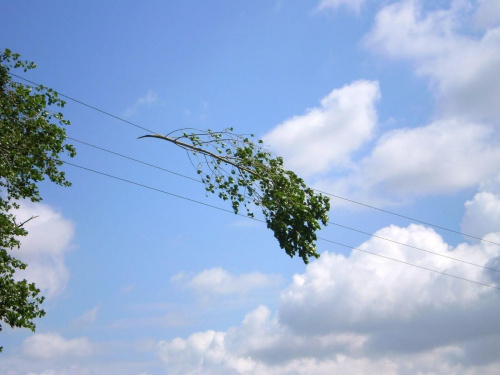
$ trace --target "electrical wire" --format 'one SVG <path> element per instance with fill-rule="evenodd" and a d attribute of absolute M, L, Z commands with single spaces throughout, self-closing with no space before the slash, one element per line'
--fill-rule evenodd
<path fill-rule="evenodd" d="M 335 222 L 329 221 L 328 223 L 342 228 L 360 233 L 376 238 L 395 243 L 400 245 L 446 258 L 468 264 L 473 266 L 490 270 L 496 272 L 500 272 L 500 270 L 483 266 L 467 261 L 421 248 L 407 244 L 388 238 L 366 232 L 359 229 L 343 225 Z M 71 137 L 67 137 L 67 139 L 98 149 L 102 151 L 107 152 L 139 163 L 173 174 L 197 182 L 202 183 L 202 181 L 164 168 L 132 158 L 128 156 L 91 144 Z"/>
<path fill-rule="evenodd" d="M 312 189 L 316 192 L 359 205 L 385 213 L 430 226 L 452 233 L 475 239 L 480 241 L 498 245 L 500 244 L 489 240 L 455 230 L 442 226 L 401 214 L 364 203 L 344 197 L 323 191 L 316 189 Z M 159 133 L 132 122 L 115 115 L 67 95 L 57 92 L 61 96 L 67 99 L 94 110 L 135 127 L 154 134 L 159 134 Z M 44 86 L 8 71 L 8 74 L 36 86 Z M 182 176 L 179 173 L 168 171 L 169 172 Z M 188 178 L 187 176 L 183 176 Z"/>
<path fill-rule="evenodd" d="M 414 218 L 393 212 L 360 202 L 326 192 L 320 190 L 314 189 L 317 192 L 323 194 L 352 203 L 383 212 L 389 214 L 413 221 L 440 229 L 457 234 L 459 234 L 471 238 L 485 242 L 487 242 L 498 245 L 498 243 L 492 242 L 473 235 L 468 234 L 441 226 L 424 221 Z"/>
<path fill-rule="evenodd" d="M 195 178 L 190 177 L 177 172 L 172 171 L 168 169 L 155 165 L 136 159 L 119 153 L 114 151 L 109 150 L 83 141 L 70 137 L 65 138 L 88 146 L 123 158 L 142 164 L 147 166 L 161 170 L 165 172 L 169 173 L 194 181 L 201 183 L 201 181 Z"/>
<path fill-rule="evenodd" d="M 483 283 L 465 278 L 440 271 L 435 270 L 400 260 L 364 250 L 337 242 L 322 238 L 317 238 L 324 241 L 348 248 L 376 256 L 408 265 L 422 269 L 440 274 L 458 279 L 465 281 L 500 290 L 500 288 L 494 285 Z"/>
<path fill-rule="evenodd" d="M 435 252 L 421 248 L 408 244 L 407 244 L 388 238 L 366 232 L 360 230 L 355 228 L 350 227 L 337 223 L 329 221 L 328 223 L 348 230 L 353 231 L 386 241 L 390 242 L 407 247 L 420 251 L 426 252 L 434 255 L 439 256 L 467 264 L 477 267 L 500 273 L 500 270 L 498 269 L 488 267 L 479 265 L 471 262 L 460 259 Z"/>
<path fill-rule="evenodd" d="M 158 133 L 146 128 L 142 126 L 127 120 L 103 110 L 96 107 L 74 98 L 56 91 L 58 95 L 67 99 L 96 111 L 128 124 L 135 127 L 146 131 L 153 134 Z M 15 74 L 9 71 L 8 74 L 22 80 L 34 85 L 33 87 L 39 86 L 47 87 L 32 81 Z"/>
<path fill-rule="evenodd" d="M 123 178 L 82 166 L 69 162 L 63 161 L 65 164 L 91 172 L 117 180 L 137 186 L 162 193 L 171 196 L 185 200 L 221 211 L 234 214 L 233 211 L 222 208 L 173 193 Z M 499 286 L 479 282 L 458 276 L 446 273 L 400 260 L 364 250 L 348 245 L 337 242 L 327 239 L 318 237 L 318 240 L 320 240 L 362 252 L 390 260 L 436 273 L 468 282 L 495 289 L 500 290 Z M 260 222 L 265 222 L 259 219 L 250 217 L 242 214 L 236 214 L 236 215 Z"/>

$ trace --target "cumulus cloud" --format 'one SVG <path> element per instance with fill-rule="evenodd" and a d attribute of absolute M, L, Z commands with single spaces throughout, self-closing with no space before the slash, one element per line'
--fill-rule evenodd
<path fill-rule="evenodd" d="M 282 293 L 279 307 L 275 314 L 263 305 L 248 314 L 239 326 L 223 331 L 210 330 L 193 334 L 188 337 L 159 342 L 158 351 L 168 374 L 320 374 L 353 373 L 392 374 L 495 374 L 500 372 L 500 326 L 496 312 L 500 307 L 498 290 L 444 275 L 444 273 L 500 288 L 500 273 L 484 267 L 500 270 L 500 246 L 486 242 L 467 243 L 451 246 L 435 231 L 424 226 L 413 224 L 407 227 L 389 226 L 376 231 L 376 235 L 483 266 L 479 267 L 372 238 L 357 247 L 361 249 L 437 271 L 431 272 L 357 251 L 347 255 L 324 252 L 319 260 L 311 262 L 304 273 L 295 275 L 292 282 Z M 482 1 L 475 17 L 487 29 L 480 37 L 460 34 L 466 15 L 465 2 L 454 1 L 449 9 L 422 13 L 419 0 L 397 2 L 382 9 L 378 14 L 375 26 L 366 41 L 390 57 L 412 61 L 420 75 L 430 78 L 437 97 L 440 111 L 436 120 L 424 126 L 389 131 L 378 140 L 370 153 L 353 166 L 349 159 L 351 154 L 372 138 L 376 120 L 373 104 L 380 94 L 378 88 L 369 95 L 362 96 L 364 105 L 357 108 L 368 121 L 338 121 L 339 113 L 352 120 L 351 107 L 340 104 L 355 84 L 334 91 L 322 101 L 321 106 L 284 122 L 265 137 L 266 141 L 288 160 L 289 167 L 309 175 L 324 172 L 339 166 L 353 168 L 348 176 L 331 184 L 334 188 L 324 190 L 378 195 L 382 199 L 405 198 L 427 194 L 448 193 L 476 185 L 497 175 L 500 158 L 499 140 L 496 127 L 500 124 L 500 111 L 494 101 L 500 96 L 500 29 L 494 29 L 492 21 L 480 20 L 481 9 L 493 9 L 490 0 Z M 500 194 L 496 179 L 487 184 L 483 183 L 475 197 L 467 203 L 462 229 L 494 243 L 500 242 Z M 344 1 L 321 1 L 324 6 L 338 7 Z M 353 129 L 341 127 L 346 123 L 355 124 Z"/>
<path fill-rule="evenodd" d="M 57 333 L 45 333 L 41 334 L 36 334 L 26 339 L 23 343 L 23 354 L 29 358 L 49 360 L 56 359 L 66 356 L 89 356 L 92 352 L 92 348 L 89 340 L 85 338 L 66 339 Z"/>
<path fill-rule="evenodd" d="M 296 358 L 277 363 L 267 362 L 246 355 L 244 341 L 235 343 L 232 336 L 237 335 L 240 330 L 244 331 L 248 328 L 244 323 L 239 328 L 225 332 L 206 331 L 194 334 L 187 339 L 176 339 L 170 342 L 163 341 L 158 344 L 158 352 L 165 365 L 167 374 L 182 374 L 192 375 L 196 374 L 213 375 L 222 373 L 231 375 L 235 374 L 284 375 L 292 374 L 296 375 L 317 374 L 321 375 L 342 374 L 411 375 L 416 373 L 425 374 L 484 374 L 493 375 L 497 373 L 500 367 L 497 363 L 474 366 L 467 366 L 460 364 L 463 354 L 462 350 L 455 346 L 440 348 L 407 356 L 390 355 L 378 358 L 372 358 L 355 355 L 349 355 L 333 350 L 324 350 L 328 345 L 328 340 L 323 337 L 315 342 L 309 339 L 302 339 L 302 345 L 296 348 L 298 354 L 315 352 L 316 355 L 303 356 L 297 355 Z M 282 348 L 285 352 L 291 345 L 283 340 L 276 344 L 285 344 Z M 263 334 L 259 331 L 246 338 L 257 339 L 257 334 Z M 337 340 L 337 348 L 343 340 Z M 269 337 L 260 337 L 262 341 Z M 316 345 L 313 349 L 307 345 Z"/>
<path fill-rule="evenodd" d="M 500 160 L 500 145 L 493 127 L 471 123 L 465 123 L 455 120 L 441 120 L 418 128 L 400 128 L 387 133 L 379 139 L 369 155 L 360 160 L 348 176 L 329 182 L 325 179 L 318 183 L 318 188 L 328 191 L 332 191 L 365 200 L 377 201 L 378 204 L 390 203 L 429 194 L 452 193 L 464 188 L 472 187 L 496 174 Z"/>
<path fill-rule="evenodd" d="M 362 252 L 354 252 L 347 256 L 325 252 L 319 260 L 310 263 L 304 273 L 295 275 L 293 281 L 283 292 L 277 314 L 273 315 L 267 307 L 261 306 L 246 315 L 241 325 L 221 332 L 211 330 L 193 334 L 189 337 L 159 342 L 158 351 L 168 373 L 177 374 L 321 374 L 344 373 L 407 374 L 431 372 L 437 374 L 494 374 L 500 370 L 500 325 L 495 313 L 500 306 L 500 298 L 496 290 L 370 255 Z M 484 243 L 470 245 L 463 243 L 454 248 L 448 244 L 433 230 L 420 225 L 411 225 L 405 228 L 389 226 L 375 233 L 408 244 L 469 261 L 483 266 L 500 257 L 500 246 Z M 499 283 L 500 279 L 490 271 L 442 257 L 409 249 L 374 238 L 358 246 L 360 248 L 428 268 L 489 284 Z M 499 242 L 500 234 L 489 234 L 487 238 Z"/>
<path fill-rule="evenodd" d="M 430 79 L 438 101 L 438 105 L 443 115 L 461 116 L 470 120 L 491 121 L 496 124 L 500 124 L 500 108 L 496 102 L 500 94 L 500 28 L 488 27 L 481 36 L 466 35 L 458 31 L 471 20 L 467 17 L 469 2 L 454 1 L 449 9 L 424 13 L 420 1 L 410 0 L 395 3 L 385 7 L 378 13 L 374 27 L 367 39 L 367 44 L 376 51 L 396 59 L 406 59 L 415 65 L 417 73 Z M 475 18 L 484 25 L 493 26 L 500 14 L 498 1 L 482 1 Z"/>
<path fill-rule="evenodd" d="M 377 14 L 374 27 L 366 38 L 367 45 L 386 56 L 411 62 L 419 75 L 429 78 L 437 99 L 438 110 L 434 120 L 428 124 L 393 130 L 382 135 L 368 154 L 347 165 L 349 169 L 344 176 L 332 179 L 325 175 L 316 179 L 315 188 L 379 205 L 387 205 L 405 203 L 423 195 L 453 193 L 465 188 L 473 187 L 497 174 L 497 166 L 500 161 L 500 141 L 498 131 L 500 123 L 500 107 L 496 102 L 500 94 L 500 28 L 488 27 L 481 35 L 463 34 L 464 26 L 471 22 L 471 2 L 453 1 L 448 9 L 425 11 L 421 1 L 415 0 L 397 1 L 382 8 Z M 475 12 L 476 18 L 488 10 L 494 15 L 497 7 L 487 0 L 480 3 Z M 470 216 L 480 200 L 491 207 L 491 195 L 482 192 L 475 205 L 468 204 Z M 472 222 L 466 218 L 466 227 Z M 482 232 L 489 232 L 489 227 Z"/>
<path fill-rule="evenodd" d="M 465 212 L 461 227 L 463 232 L 480 238 L 489 233 L 494 232 L 500 232 L 500 177 L 496 178 L 484 183 L 480 187 L 479 191 L 475 195 L 472 200 L 467 201 L 465 204 Z"/>
<path fill-rule="evenodd" d="M 282 278 L 277 275 L 269 275 L 257 272 L 235 275 L 219 267 L 205 270 L 194 276 L 189 277 L 183 273 L 179 273 L 173 276 L 171 281 L 179 283 L 203 295 L 218 295 L 241 294 L 245 294 L 255 290 L 275 287 L 281 284 Z"/>
<path fill-rule="evenodd" d="M 293 117 L 285 121 L 263 137 L 264 141 L 269 144 L 276 153 L 285 158 L 288 167 L 306 176 L 326 171 L 336 166 L 341 167 L 349 164 L 349 155 L 355 151 L 372 138 L 376 126 L 377 120 L 375 105 L 380 96 L 380 90 L 377 82 L 360 80 L 333 91 L 321 100 L 321 106 L 308 110 L 306 114 Z"/>
<path fill-rule="evenodd" d="M 21 247 L 19 251 L 15 251 L 14 255 L 27 263 L 27 270 L 16 272 L 16 278 L 25 278 L 37 285 L 46 297 L 52 298 L 63 292 L 69 279 L 69 271 L 65 263 L 65 255 L 71 248 L 71 244 L 74 234 L 74 227 L 71 221 L 65 218 L 51 207 L 45 204 L 23 201 L 20 208 L 16 213 L 19 223 L 33 216 L 37 216 L 24 225 L 29 234 L 21 239 Z"/>
<path fill-rule="evenodd" d="M 373 255 L 355 251 L 349 257 L 326 253 L 308 268 L 305 274 L 295 276 L 293 283 L 283 294 L 280 312 L 281 321 L 296 330 L 308 334 L 351 331 L 375 335 L 400 332 L 410 325 L 436 325 L 442 319 L 448 319 L 450 313 L 454 315 L 455 323 L 463 319 L 470 319 L 472 312 L 467 310 L 470 303 L 499 303 L 498 296 L 494 291 L 432 272 L 425 272 L 418 268 L 392 262 L 382 258 L 374 259 Z M 500 254 L 500 246 L 489 244 L 468 245 L 464 243 L 453 249 L 432 229 L 413 224 L 406 228 L 392 226 L 376 231 L 376 235 L 421 248 L 468 261 L 483 266 Z M 489 284 L 493 283 L 491 272 L 447 258 L 412 250 L 374 237 L 358 248 L 368 251 L 453 275 Z M 455 335 L 453 325 L 442 321 L 440 334 L 426 338 L 427 345 L 434 340 L 443 340 L 448 335 Z M 417 339 L 414 334 L 409 340 L 415 344 Z M 481 324 L 477 323 L 473 328 L 479 332 Z M 488 310 L 480 312 L 488 317 Z M 499 235 L 490 235 L 493 240 Z M 398 345 L 405 339 L 401 336 Z"/>

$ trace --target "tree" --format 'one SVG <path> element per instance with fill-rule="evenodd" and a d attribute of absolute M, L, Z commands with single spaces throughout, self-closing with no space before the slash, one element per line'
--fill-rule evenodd
<path fill-rule="evenodd" d="M 275 156 L 262 146 L 263 140 L 253 141 L 254 135 L 242 135 L 233 133 L 233 127 L 219 132 L 197 130 L 188 134 L 183 129 L 172 132 L 167 135 L 151 134 L 139 138 L 155 138 L 167 141 L 187 151 L 193 165 L 199 174 L 207 192 L 217 193 L 222 200 L 229 200 L 236 215 L 243 203 L 247 216 L 254 217 L 252 206 L 261 207 L 268 228 L 272 230 L 281 247 L 291 257 L 298 254 L 307 265 L 310 257 L 319 258 L 315 244 L 317 239 L 316 232 L 321 227 L 320 223 L 327 225 L 330 206 L 328 198 L 320 194 L 315 194 L 313 190 L 305 185 L 304 181 L 293 172 L 283 169 L 283 158 Z M 196 165 L 191 158 L 191 155 L 196 158 Z"/>
<path fill-rule="evenodd" d="M 0 323 L 6 323 L 13 327 L 23 327 L 35 330 L 34 319 L 46 315 L 40 306 L 44 300 L 35 284 L 25 280 L 17 281 L 15 277 L 16 271 L 25 269 L 27 264 L 14 257 L 11 251 L 20 248 L 20 238 L 28 234 L 24 226 L 31 218 L 23 222 L 16 221 L 16 212 L 25 198 L 37 203 L 42 200 L 37 183 L 47 178 L 58 185 L 71 186 L 59 168 L 63 164 L 58 155 L 65 153 L 72 157 L 76 154 L 74 147 L 65 143 L 66 133 L 62 126 L 69 125 L 69 121 L 64 119 L 61 112 L 52 112 L 59 107 L 64 107 L 65 102 L 59 99 L 57 92 L 43 86 L 32 87 L 13 81 L 9 73 L 13 69 L 21 69 L 25 71 L 36 68 L 34 63 L 20 60 L 20 55 L 5 49 L 0 55 L 0 274 Z"/>

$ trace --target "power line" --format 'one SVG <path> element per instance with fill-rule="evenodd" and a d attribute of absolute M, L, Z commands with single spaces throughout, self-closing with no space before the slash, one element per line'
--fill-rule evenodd
<path fill-rule="evenodd" d="M 400 242 L 384 237 L 373 234 L 354 228 L 330 221 L 327 223 L 343 228 L 377 238 L 411 248 L 433 254 L 450 259 L 461 262 L 469 264 L 474 266 L 491 270 L 496 272 L 500 272 L 500 270 L 495 269 L 483 266 L 463 260 L 421 248 Z M 152 164 L 141 161 L 116 152 L 73 138 L 67 137 L 69 139 L 80 143 L 100 150 L 106 152 L 140 163 L 184 178 L 201 183 L 202 181 Z M 500 245 L 491 241 L 484 241 L 499 245 Z"/>
<path fill-rule="evenodd" d="M 317 238 L 327 242 L 329 242 L 341 246 L 373 255 L 401 263 L 422 269 L 440 274 L 458 279 L 470 282 L 495 289 L 500 290 L 500 287 L 494 286 L 496 285 L 487 284 L 479 282 L 458 276 L 435 270 L 425 267 L 393 258 L 383 255 L 371 252 L 347 245 L 326 239 L 322 238 Z"/>
<path fill-rule="evenodd" d="M 460 259 L 435 252 L 407 244 L 388 238 L 366 232 L 359 229 L 343 225 L 339 223 L 329 221 L 328 224 L 329 224 L 353 231 L 367 235 L 371 237 L 377 238 L 410 248 L 439 256 L 464 263 L 477 267 L 489 270 L 500 273 L 500 270 L 488 267 L 483 266 L 467 261 Z M 102 151 L 110 153 L 120 157 L 128 159 L 172 174 L 197 182 L 202 183 L 200 180 L 175 172 L 168 169 L 157 166 L 122 154 L 97 146 L 71 137 L 67 137 L 67 139 L 98 149 Z"/>
<path fill-rule="evenodd" d="M 407 244 L 391 239 L 377 235 L 362 231 L 358 229 L 350 227 L 337 223 L 329 221 L 328 223 L 339 227 L 360 233 L 376 238 L 395 243 L 396 244 L 432 254 L 446 258 L 464 263 L 477 267 L 489 270 L 500 273 L 500 270 L 488 267 L 483 266 L 467 261 L 449 256 L 421 248 L 408 244 Z"/>
<path fill-rule="evenodd" d="M 359 205 L 392 215 L 396 216 L 440 229 L 484 242 L 499 245 L 498 243 L 448 228 L 435 224 L 387 210 L 354 200 L 316 189 L 312 189 L 316 192 Z M 103 110 L 64 94 L 59 93 L 57 94 L 67 99 L 82 105 L 130 125 L 154 134 L 159 134 L 159 133 L 127 120 Z M 10 75 L 25 81 L 36 86 L 44 86 L 37 83 L 10 72 L 7 73 Z M 190 178 L 188 177 L 172 171 L 167 171 L 187 178 Z"/>
<path fill-rule="evenodd" d="M 407 216 L 390 211 L 360 202 L 326 192 L 320 190 L 314 189 L 316 191 L 323 194 L 346 201 L 382 212 L 393 215 L 413 221 L 423 224 L 435 227 L 453 233 L 462 235 L 467 237 L 494 244 L 498 245 L 498 243 L 493 242 L 471 235 L 458 231 L 444 227 L 424 221 Z"/>
<path fill-rule="evenodd" d="M 61 93 L 57 91 L 58 95 L 79 104 L 87 107 L 94 110 L 106 115 L 123 122 L 135 127 L 146 131 L 153 134 L 158 133 L 139 125 L 132 122 L 115 115 L 91 105 L 69 96 Z M 29 80 L 13 73 L 8 72 L 8 74 L 36 86 L 44 86 L 35 82 Z"/>
<path fill-rule="evenodd" d="M 200 180 L 181 174 L 162 167 L 145 162 L 125 155 L 106 149 L 86 142 L 70 137 L 65 137 L 71 140 L 100 150 L 132 161 L 154 168 L 191 180 L 197 182 L 202 183 Z"/>
<path fill-rule="evenodd" d="M 102 172 L 65 161 L 63 161 L 65 164 L 111 178 L 117 180 L 165 194 L 185 200 L 221 211 L 234 214 L 233 211 L 225 209 L 176 194 L 133 181 Z M 422 269 L 454 278 L 484 286 L 500 290 L 500 287 L 493 285 L 479 282 L 458 276 L 435 270 L 403 261 L 383 255 L 371 252 L 323 238 L 318 237 L 318 239 L 327 242 L 355 250 L 387 259 Z M 264 222 L 265 221 L 240 214 L 236 214 L 236 215 L 260 222 Z"/>
<path fill-rule="evenodd" d="M 151 190 L 159 192 L 182 199 L 189 201 L 209 207 L 230 213 L 234 213 L 235 212 L 225 209 L 212 205 L 202 202 L 186 197 L 172 193 L 166 191 L 133 181 L 102 172 L 89 168 L 74 164 L 70 162 L 66 161 L 61 161 L 68 165 L 82 169 L 114 179 L 131 184 Z M 246 217 L 247 216 L 239 214 L 237 215 Z"/>

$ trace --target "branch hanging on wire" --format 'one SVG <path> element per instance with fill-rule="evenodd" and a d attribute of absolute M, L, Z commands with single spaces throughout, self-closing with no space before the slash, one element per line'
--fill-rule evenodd
<path fill-rule="evenodd" d="M 283 166 L 283 158 L 275 156 L 262 146 L 262 140 L 254 141 L 252 135 L 235 134 L 232 127 L 216 132 L 211 130 L 203 131 L 196 129 L 196 133 L 187 134 L 183 129 L 164 135 L 156 134 L 146 135 L 139 138 L 155 138 L 167 141 L 185 150 L 198 159 L 197 173 L 199 174 L 207 192 L 218 193 L 219 199 L 230 200 L 234 212 L 238 214 L 241 204 L 245 207 L 247 216 L 254 217 L 251 207 L 254 205 L 260 207 L 265 217 L 268 228 L 272 230 L 281 247 L 291 257 L 298 254 L 307 265 L 310 257 L 319 258 L 315 243 L 317 239 L 316 231 L 328 224 L 329 198 L 321 194 L 316 194 L 313 189 L 307 187 L 304 181 L 293 172 L 285 170 Z"/>

